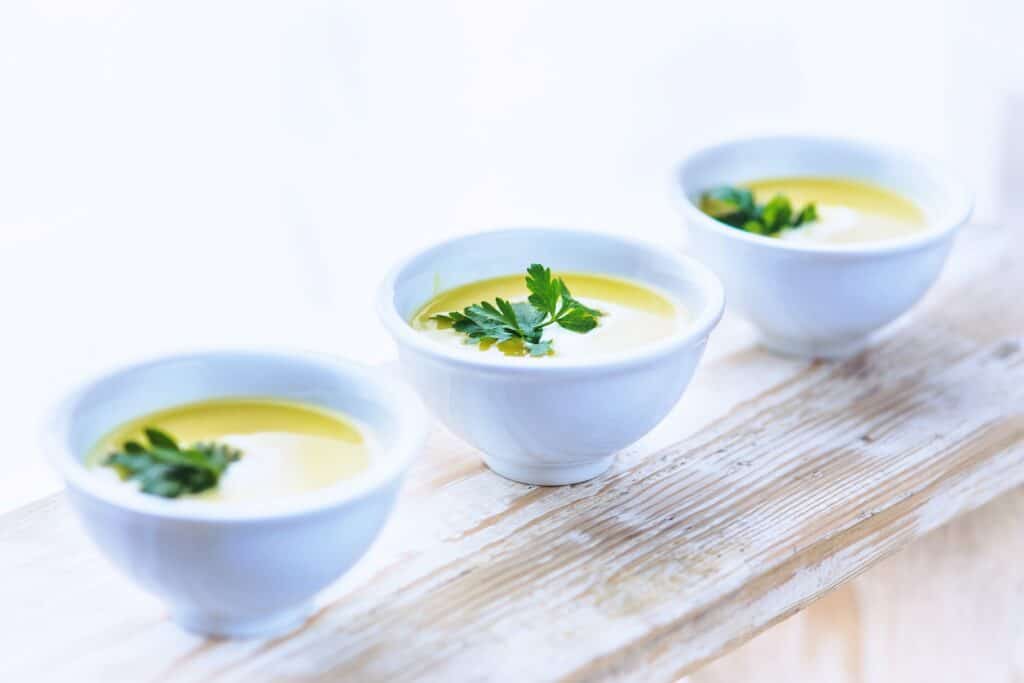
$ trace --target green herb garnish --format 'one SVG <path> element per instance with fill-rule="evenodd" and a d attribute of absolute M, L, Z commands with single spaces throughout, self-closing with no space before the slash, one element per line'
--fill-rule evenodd
<path fill-rule="evenodd" d="M 183 451 L 172 437 L 156 428 L 148 427 L 143 430 L 149 445 L 130 440 L 124 443 L 121 451 L 108 454 L 102 464 L 116 469 L 124 480 L 134 479 L 140 482 L 142 492 L 168 498 L 175 498 L 186 493 L 199 493 L 216 486 L 227 467 L 241 457 L 242 452 L 224 444 L 208 442 L 196 443 Z"/>
<path fill-rule="evenodd" d="M 531 356 L 543 356 L 552 352 L 552 340 L 542 338 L 544 328 L 552 324 L 577 333 L 586 333 L 597 327 L 602 312 L 586 306 L 574 298 L 562 278 L 553 278 L 550 269 L 538 264 L 532 264 L 527 270 L 526 285 L 530 293 L 527 301 L 513 303 L 498 297 L 494 303 L 482 302 L 466 307 L 462 312 L 454 311 L 447 314 L 435 315 L 433 319 L 468 336 L 466 344 L 498 344 L 518 340 Z"/>
<path fill-rule="evenodd" d="M 797 228 L 818 219 L 816 206 L 813 202 L 806 205 L 798 212 L 794 212 L 791 201 L 784 195 L 776 194 L 766 204 L 758 205 L 751 190 L 729 186 L 721 186 L 705 192 L 701 195 L 699 207 L 706 214 L 720 221 L 739 229 L 759 235 L 772 236 L 787 228 Z"/>

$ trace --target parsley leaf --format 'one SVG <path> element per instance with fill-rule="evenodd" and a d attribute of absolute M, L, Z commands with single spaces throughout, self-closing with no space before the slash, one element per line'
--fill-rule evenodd
<path fill-rule="evenodd" d="M 807 205 L 798 213 L 793 221 L 792 227 L 798 227 L 801 225 L 818 220 L 818 216 L 816 206 L 813 202 Z"/>
<path fill-rule="evenodd" d="M 132 440 L 125 442 L 121 451 L 108 454 L 102 464 L 116 469 L 123 479 L 139 480 L 141 492 L 162 497 L 173 498 L 189 493 L 198 493 L 216 486 L 227 467 L 241 457 L 242 452 L 224 444 L 210 442 L 194 444 L 183 451 L 171 436 L 156 428 L 148 427 L 144 429 L 148 446 Z"/>
<path fill-rule="evenodd" d="M 549 269 L 540 264 L 533 264 L 527 269 L 526 286 L 530 293 L 526 302 L 510 302 L 499 297 L 493 303 L 484 301 L 467 307 L 462 310 L 433 316 L 434 320 L 446 325 L 467 336 L 466 342 L 484 345 L 518 342 L 522 350 L 532 356 L 539 357 L 552 353 L 552 340 L 543 340 L 543 329 L 553 323 L 576 333 L 587 333 L 598 326 L 602 312 L 584 305 L 573 297 L 563 279 L 554 277 Z M 503 350 L 510 354 L 515 352 L 513 345 Z"/>
<path fill-rule="evenodd" d="M 533 264 L 527 269 L 526 284 L 530 293 L 528 300 L 532 306 L 548 315 L 555 316 L 558 309 L 558 303 L 563 291 L 563 283 L 561 279 L 553 280 L 550 269 L 538 264 Z"/>
<path fill-rule="evenodd" d="M 772 236 L 788 228 L 796 228 L 818 220 L 816 205 L 812 202 L 806 205 L 798 211 L 794 211 L 791 201 L 785 195 L 776 194 L 765 205 L 758 205 L 755 201 L 753 192 L 748 189 L 729 186 L 720 186 L 703 193 L 700 198 L 699 207 L 701 211 L 715 219 L 739 229 L 759 235 Z"/>
<path fill-rule="evenodd" d="M 598 324 L 597 318 L 593 315 L 593 310 L 580 307 L 573 307 L 568 310 L 557 319 L 558 325 L 568 330 L 579 333 L 585 333 L 594 329 Z"/>

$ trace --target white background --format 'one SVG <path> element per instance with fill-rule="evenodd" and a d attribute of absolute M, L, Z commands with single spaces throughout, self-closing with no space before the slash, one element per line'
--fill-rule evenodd
<path fill-rule="evenodd" d="M 83 374 L 115 362 L 178 348 L 235 344 L 300 346 L 379 363 L 394 353 L 371 308 L 375 284 L 398 255 L 454 234 L 509 225 L 558 225 L 624 232 L 675 246 L 683 233 L 673 203 L 671 168 L 693 145 L 734 134 L 788 131 L 836 133 L 902 144 L 958 165 L 978 193 L 977 221 L 991 222 L 1024 206 L 1024 121 L 1024 2 L 1006 0 L 663 2 L 454 1 L 406 2 L 151 0 L 1 0 L 0 9 L 0 400 L 4 447 L 0 453 L 0 511 L 54 488 L 37 442 L 47 406 Z"/>

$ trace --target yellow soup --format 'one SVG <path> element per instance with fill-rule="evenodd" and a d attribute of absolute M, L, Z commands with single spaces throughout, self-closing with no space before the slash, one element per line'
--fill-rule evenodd
<path fill-rule="evenodd" d="M 791 177 L 759 180 L 745 185 L 754 192 L 757 203 L 766 203 L 776 194 L 786 195 L 797 208 L 814 201 L 818 212 L 818 220 L 795 229 L 786 229 L 779 233 L 779 239 L 795 241 L 838 244 L 870 242 L 902 238 L 924 231 L 927 227 L 925 215 L 917 205 L 896 193 L 877 185 L 848 179 L 823 177 Z"/>
<path fill-rule="evenodd" d="M 115 469 L 101 465 L 107 454 L 120 450 L 127 440 L 143 441 L 143 428 L 154 427 L 174 437 L 183 447 L 201 441 L 222 443 L 241 450 L 242 458 L 227 468 L 216 487 L 185 497 L 197 500 L 230 502 L 263 500 L 298 494 L 326 487 L 355 475 L 369 467 L 370 448 L 362 431 L 340 413 L 299 403 L 262 399 L 232 398 L 193 403 L 150 414 L 122 425 L 102 438 L 87 455 L 86 464 L 99 476 L 119 478 Z M 130 479 L 125 485 L 138 486 Z"/>
<path fill-rule="evenodd" d="M 583 273 L 556 273 L 555 277 L 562 277 L 575 299 L 602 312 L 597 328 L 586 333 L 578 333 L 553 325 L 544 328 L 544 339 L 552 339 L 552 355 L 571 358 L 610 354 L 652 343 L 669 336 L 686 323 L 688 316 L 682 306 L 648 287 L 621 278 Z M 528 293 L 523 275 L 510 275 L 475 282 L 440 293 L 424 305 L 410 320 L 412 327 L 440 343 L 464 349 L 468 352 L 482 352 L 515 356 L 525 355 L 522 345 L 517 340 L 498 345 L 475 345 L 466 343 L 467 337 L 432 319 L 435 315 L 458 311 L 482 301 L 493 302 L 497 296 L 513 302 L 526 301 Z"/>

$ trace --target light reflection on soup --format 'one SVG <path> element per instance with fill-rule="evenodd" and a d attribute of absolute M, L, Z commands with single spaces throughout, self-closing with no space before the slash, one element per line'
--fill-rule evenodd
<path fill-rule="evenodd" d="M 666 296 L 646 286 L 622 278 L 584 273 L 554 273 L 564 279 L 574 297 L 586 305 L 602 312 L 597 328 L 584 334 L 566 330 L 554 325 L 544 328 L 544 338 L 553 340 L 553 356 L 573 358 L 612 354 L 649 344 L 668 337 L 687 322 L 688 316 L 684 308 Z M 523 356 L 522 345 L 515 341 L 493 346 L 466 344 L 466 336 L 431 319 L 435 315 L 464 310 L 467 306 L 501 297 L 514 302 L 527 300 L 528 293 L 523 275 L 508 275 L 471 283 L 442 292 L 426 303 L 410 320 L 412 327 L 435 341 L 475 353 L 483 352 L 513 356 Z"/>
<path fill-rule="evenodd" d="M 171 435 L 183 445 L 204 441 L 224 443 L 243 451 L 241 459 L 229 466 L 216 487 L 184 498 L 214 502 L 255 501 L 294 495 L 323 488 L 354 476 L 368 467 L 371 453 L 368 436 L 341 413 L 300 403 L 263 399 L 229 398 L 187 404 L 137 418 L 120 426 L 100 439 L 87 456 L 85 462 L 96 475 L 120 481 L 114 469 L 101 465 L 107 454 L 119 450 L 127 440 L 141 441 L 144 427 L 155 427 Z M 138 486 L 134 481 L 124 481 L 125 486 Z"/>
<path fill-rule="evenodd" d="M 849 179 L 826 177 L 790 177 L 763 179 L 744 184 L 753 191 L 757 202 L 767 202 L 776 194 L 784 194 L 796 208 L 814 202 L 817 207 L 819 220 L 794 229 L 787 229 L 778 234 L 779 239 L 806 242 L 838 244 L 869 242 L 897 239 L 925 231 L 928 227 L 925 215 L 917 205 L 895 192 L 874 184 Z"/>

